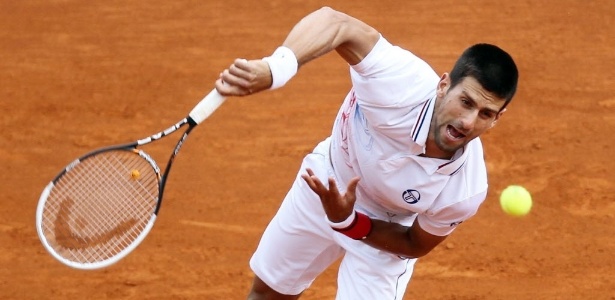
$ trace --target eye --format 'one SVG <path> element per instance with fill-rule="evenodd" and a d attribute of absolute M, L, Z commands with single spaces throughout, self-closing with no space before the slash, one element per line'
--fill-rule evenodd
<path fill-rule="evenodd" d="M 487 119 L 493 118 L 495 114 L 494 112 L 487 110 L 483 110 L 481 113 L 482 116 Z"/>

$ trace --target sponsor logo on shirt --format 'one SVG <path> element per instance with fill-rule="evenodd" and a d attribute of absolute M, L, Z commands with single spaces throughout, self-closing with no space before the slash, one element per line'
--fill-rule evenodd
<path fill-rule="evenodd" d="M 420 193 L 416 190 L 412 189 L 408 189 L 402 193 L 402 198 L 406 203 L 411 204 L 416 204 L 420 199 Z"/>

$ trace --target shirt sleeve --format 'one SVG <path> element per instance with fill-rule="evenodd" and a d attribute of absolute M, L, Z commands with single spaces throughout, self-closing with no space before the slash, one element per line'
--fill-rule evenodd
<path fill-rule="evenodd" d="M 439 77 L 427 63 L 409 51 L 393 45 L 382 36 L 367 56 L 359 63 L 351 67 L 350 73 L 354 91 L 362 111 L 373 126 L 380 127 L 395 126 L 396 121 L 406 115 L 410 109 L 430 99 L 435 93 Z"/>
<path fill-rule="evenodd" d="M 451 234 L 458 225 L 474 216 L 482 203 L 486 198 L 487 190 L 469 198 L 458 202 L 457 202 L 433 212 L 425 214 L 419 214 L 416 221 L 418 221 L 421 228 L 431 234 L 439 236 L 445 236 Z"/>

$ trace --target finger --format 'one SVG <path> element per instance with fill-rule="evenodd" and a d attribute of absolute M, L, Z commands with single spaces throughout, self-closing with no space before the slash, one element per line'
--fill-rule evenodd
<path fill-rule="evenodd" d="M 312 177 L 314 175 L 313 171 L 309 168 L 306 168 L 306 173 L 308 174 L 302 174 L 301 177 L 311 186 L 309 187 L 315 186 L 314 183 L 314 181 Z"/>
<path fill-rule="evenodd" d="M 232 64 L 229 68 L 230 69 L 225 69 L 222 73 L 220 77 L 223 81 L 232 86 L 240 87 L 244 87 L 247 83 L 248 82 L 244 79 L 238 76 L 239 75 L 237 71 L 236 70 L 232 72 L 231 71 L 232 67 L 233 68 Z"/>
<path fill-rule="evenodd" d="M 328 190 L 331 188 L 326 186 L 325 186 L 315 174 L 312 169 L 308 168 L 306 168 L 306 171 L 309 176 L 312 177 L 314 182 L 318 182 L 317 183 L 321 189 Z M 329 183 L 332 179 L 333 178 L 329 178 Z"/>
<path fill-rule="evenodd" d="M 306 174 L 302 174 L 301 176 L 302 178 L 308 185 L 314 192 L 316 188 L 316 187 L 314 182 L 312 178 L 308 175 Z"/>
<path fill-rule="evenodd" d="M 356 188 L 360 180 L 360 177 L 354 177 L 349 183 L 347 187 L 347 190 L 345 195 L 348 200 L 352 200 L 352 201 L 356 200 Z"/>
<path fill-rule="evenodd" d="M 329 191 L 335 199 L 337 199 L 341 197 L 335 180 L 333 177 L 329 177 L 328 179 L 329 185 Z"/>
<path fill-rule="evenodd" d="M 216 80 L 215 85 L 216 88 L 221 95 L 226 96 L 236 96 L 237 94 L 236 88 L 232 86 L 227 83 L 220 77 L 220 78 Z"/>
<path fill-rule="evenodd" d="M 353 177 L 348 184 L 347 188 L 347 192 L 352 192 L 354 193 L 358 184 L 360 180 L 360 177 Z"/>
<path fill-rule="evenodd" d="M 238 84 L 244 88 L 249 88 L 256 76 L 256 75 L 251 73 L 249 66 L 248 61 L 244 59 L 236 59 L 234 63 L 228 68 L 230 74 L 238 78 L 239 80 Z"/>
<path fill-rule="evenodd" d="M 303 179 L 306 180 L 312 189 L 313 190 L 319 194 L 323 191 L 322 190 L 323 185 L 316 175 L 315 174 L 310 168 L 306 168 L 306 173 L 308 174 L 304 174 L 301 176 L 305 178 Z"/>
<path fill-rule="evenodd" d="M 322 183 L 311 171 L 307 173 L 309 174 L 302 174 L 301 177 L 315 193 L 322 197 L 327 190 L 326 189 Z"/>
<path fill-rule="evenodd" d="M 252 69 L 252 68 L 249 61 L 246 59 L 236 59 L 234 62 L 234 66 L 238 67 L 237 68 L 242 70 L 248 73 L 251 73 Z"/>
<path fill-rule="evenodd" d="M 327 191 L 327 189 L 324 185 L 316 175 L 311 175 L 310 177 L 319 193 L 320 194 Z"/>

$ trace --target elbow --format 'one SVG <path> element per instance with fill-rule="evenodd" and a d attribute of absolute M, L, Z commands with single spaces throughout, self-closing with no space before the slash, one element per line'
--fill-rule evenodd
<path fill-rule="evenodd" d="M 428 250 L 420 249 L 421 250 L 416 250 L 412 252 L 410 258 L 419 258 L 427 255 L 432 250 Z"/>
<path fill-rule="evenodd" d="M 430 252 L 430 250 L 418 249 L 417 248 L 395 249 L 391 247 L 386 247 L 386 246 L 381 249 L 396 255 L 397 255 L 402 258 L 411 259 L 415 259 L 420 258 L 426 255 Z"/>
<path fill-rule="evenodd" d="M 336 23 L 340 23 L 347 22 L 350 18 L 348 15 L 340 11 L 338 11 L 328 6 L 323 6 L 315 12 L 322 20 L 328 20 L 329 22 Z"/>
<path fill-rule="evenodd" d="M 321 14 L 327 16 L 333 16 L 342 14 L 342 13 L 328 6 L 323 6 L 316 11 L 316 13 Z"/>

